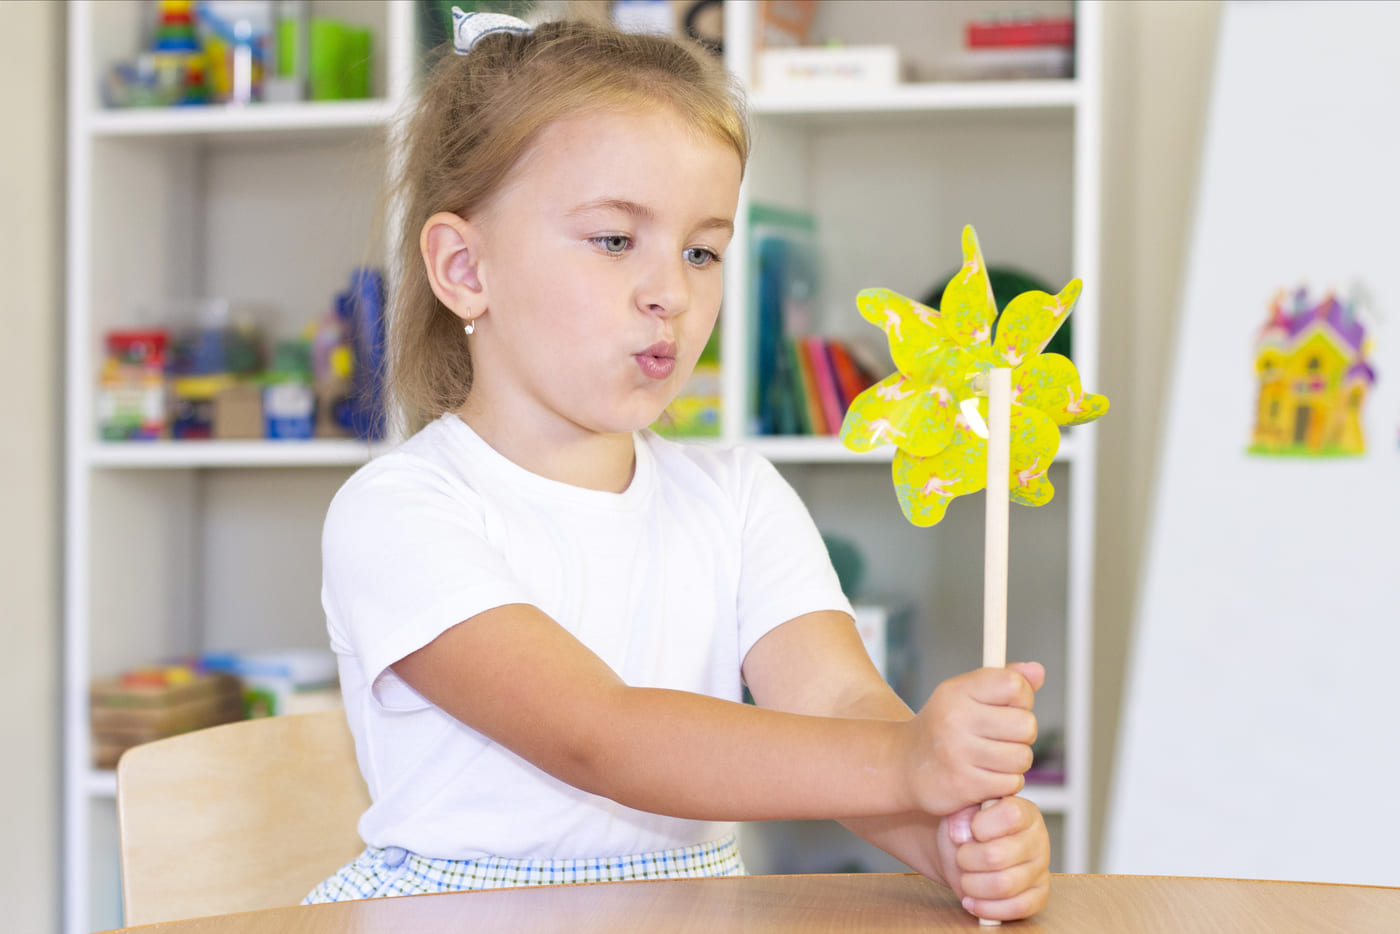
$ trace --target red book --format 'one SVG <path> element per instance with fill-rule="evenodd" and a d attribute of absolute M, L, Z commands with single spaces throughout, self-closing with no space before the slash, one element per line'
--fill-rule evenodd
<path fill-rule="evenodd" d="M 828 343 L 828 349 L 836 376 L 844 410 L 848 408 L 855 397 L 872 385 L 872 381 L 863 374 L 845 346 L 839 341 L 833 340 Z"/>
<path fill-rule="evenodd" d="M 1044 46 L 1065 47 L 1072 46 L 1074 42 L 1074 19 L 1041 18 L 1001 23 L 968 23 L 966 29 L 966 47 L 971 48 L 1020 48 Z"/>
<path fill-rule="evenodd" d="M 825 435 L 839 433 L 845 412 L 836 383 L 836 378 L 826 346 L 826 342 L 818 337 L 808 337 L 803 340 L 804 348 L 810 355 L 819 397 L 826 427 Z"/>

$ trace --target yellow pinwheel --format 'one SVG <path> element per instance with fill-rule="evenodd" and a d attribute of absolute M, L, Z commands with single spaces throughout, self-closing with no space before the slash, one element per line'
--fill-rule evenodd
<path fill-rule="evenodd" d="M 1057 296 L 1033 290 L 1016 296 L 999 316 L 976 235 L 970 225 L 962 231 L 963 264 L 945 289 L 941 309 L 933 309 L 884 288 L 861 291 L 856 302 L 863 317 L 885 330 L 897 372 L 861 393 L 849 406 L 840 434 L 845 447 L 864 452 L 889 442 L 897 446 L 892 469 L 895 490 L 906 518 L 917 527 L 938 524 L 952 498 L 983 489 L 987 481 L 988 374 L 995 368 L 1011 368 L 1009 497 L 1011 501 L 1038 507 L 1050 501 L 1055 490 L 1045 476 L 1059 449 L 1059 426 L 1089 422 L 1107 412 L 1108 398 L 1084 391 L 1073 363 L 1061 355 L 1040 353 L 1070 313 L 1081 291 L 1080 280 L 1072 280 Z"/>

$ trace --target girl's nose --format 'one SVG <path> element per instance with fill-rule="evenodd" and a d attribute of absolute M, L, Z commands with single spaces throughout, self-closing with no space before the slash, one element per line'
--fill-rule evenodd
<path fill-rule="evenodd" d="M 650 267 L 647 275 L 638 287 L 638 304 L 648 312 L 667 317 L 675 316 L 685 311 L 688 306 L 690 291 L 689 281 L 683 260 L 656 263 Z"/>

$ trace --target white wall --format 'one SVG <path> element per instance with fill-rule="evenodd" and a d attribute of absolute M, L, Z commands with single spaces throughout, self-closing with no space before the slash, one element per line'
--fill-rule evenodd
<path fill-rule="evenodd" d="M 1136 627 L 1104 864 L 1109 871 L 1395 885 L 1400 874 L 1392 833 L 1400 823 L 1400 800 L 1385 787 L 1400 767 L 1394 723 L 1394 659 L 1400 650 L 1394 521 L 1400 510 L 1395 429 L 1400 407 L 1400 346 L 1393 329 L 1400 290 L 1393 216 L 1400 199 L 1400 133 L 1392 117 L 1400 66 L 1388 41 L 1400 27 L 1400 6 L 1390 3 L 1236 3 L 1226 4 L 1175 356 Z M 1361 284 L 1369 300 L 1358 309 L 1375 346 L 1366 354 L 1378 377 L 1360 414 L 1368 449 L 1361 457 L 1291 458 L 1247 455 L 1259 390 L 1253 367 L 1255 340 L 1276 291 L 1307 285 L 1315 302 L 1329 289 L 1350 301 Z"/>
<path fill-rule="evenodd" d="M 1111 398 L 1112 411 L 1097 424 L 1099 449 L 1095 620 L 1092 818 L 1095 842 L 1090 865 L 1096 868 L 1117 745 L 1120 705 L 1131 625 L 1138 599 L 1147 508 L 1154 486 L 1169 353 L 1180 298 L 1220 8 L 1216 0 L 1148 0 L 1110 3 L 1105 4 L 1103 249 L 1100 321 L 1100 386 L 1092 387 Z"/>
<path fill-rule="evenodd" d="M 0 3 L 0 34 L 9 38 L 0 61 L 0 122 L 6 142 L 0 148 L 0 343 L 0 398 L 4 398 L 5 424 L 0 440 L 0 621 L 3 647 L 0 655 L 0 744 L 6 764 L 0 771 L 0 900 L 6 930 L 42 932 L 57 929 L 58 909 L 60 745 L 59 636 L 60 631 L 61 393 L 63 109 L 63 5 L 45 0 Z"/>

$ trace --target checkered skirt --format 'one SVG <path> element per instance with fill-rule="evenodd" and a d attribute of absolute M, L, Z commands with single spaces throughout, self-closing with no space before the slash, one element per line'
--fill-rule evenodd
<path fill-rule="evenodd" d="M 536 885 L 746 875 L 734 833 L 718 840 L 688 847 L 635 855 L 578 859 L 531 859 L 494 857 L 466 860 L 424 858 L 399 847 L 368 847 L 363 853 L 313 889 L 302 904 L 309 904 L 369 898 Z"/>

